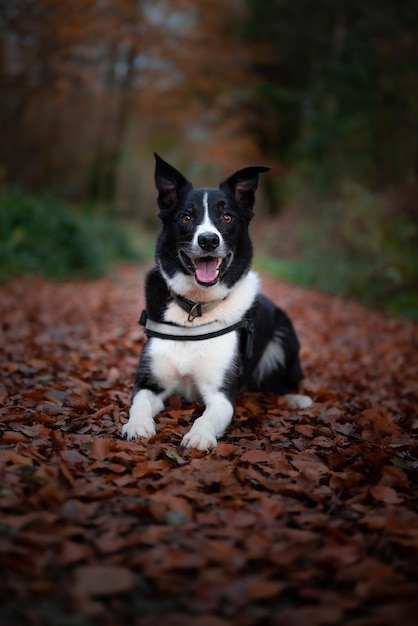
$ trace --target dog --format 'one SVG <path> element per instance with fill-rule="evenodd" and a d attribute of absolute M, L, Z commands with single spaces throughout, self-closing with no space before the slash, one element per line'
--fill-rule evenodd
<path fill-rule="evenodd" d="M 299 358 L 299 342 L 289 317 L 261 292 L 259 277 L 251 268 L 253 248 L 249 233 L 249 225 L 252 218 L 259 175 L 270 170 L 265 166 L 252 166 L 241 169 L 222 182 L 218 188 L 196 188 L 174 167 L 155 153 L 155 182 L 158 193 L 157 200 L 162 227 L 156 244 L 155 267 L 147 274 L 145 286 L 146 308 L 141 317 L 148 339 L 143 347 L 134 384 L 129 420 L 123 427 L 122 434 L 128 439 L 149 438 L 156 434 L 154 418 L 164 407 L 165 402 L 172 394 L 179 394 L 187 401 L 202 401 L 206 409 L 182 439 L 182 446 L 207 451 L 214 448 L 233 418 L 236 396 L 242 389 L 285 395 L 288 404 L 295 408 L 308 408 L 312 402 L 311 398 L 297 393 L 298 385 L 303 376 Z"/>

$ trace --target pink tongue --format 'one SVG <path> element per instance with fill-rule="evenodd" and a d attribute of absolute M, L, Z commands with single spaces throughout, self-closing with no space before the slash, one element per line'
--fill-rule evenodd
<path fill-rule="evenodd" d="M 217 277 L 217 259 L 210 257 L 195 259 L 196 276 L 199 281 L 203 283 L 209 283 L 215 281 Z"/>

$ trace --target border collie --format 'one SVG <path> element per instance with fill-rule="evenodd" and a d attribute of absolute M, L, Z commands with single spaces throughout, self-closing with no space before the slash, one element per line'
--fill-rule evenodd
<path fill-rule="evenodd" d="M 296 408 L 307 408 L 312 402 L 309 397 L 295 393 L 303 376 L 299 360 L 299 343 L 289 317 L 270 300 L 259 292 L 259 277 L 250 267 L 252 259 L 252 243 L 247 230 L 252 217 L 259 174 L 271 168 L 263 166 L 252 166 L 241 169 L 221 183 L 219 188 L 193 188 L 192 184 L 175 168 L 156 154 L 155 179 L 162 228 L 156 245 L 156 266 L 146 275 L 146 308 L 141 317 L 148 339 L 143 348 L 134 385 L 129 420 L 123 427 L 123 435 L 129 439 L 140 437 L 149 438 L 156 434 L 154 418 L 164 407 L 165 399 L 174 394 L 180 394 L 186 401 L 202 401 L 206 408 L 182 440 L 182 446 L 204 450 L 213 448 L 232 420 L 237 393 L 244 389 L 285 395 L 289 404 Z"/>

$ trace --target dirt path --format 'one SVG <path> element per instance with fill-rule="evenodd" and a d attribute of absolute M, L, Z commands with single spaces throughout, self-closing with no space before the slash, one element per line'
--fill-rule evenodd
<path fill-rule="evenodd" d="M 264 277 L 264 290 L 292 315 L 301 340 L 306 390 L 315 397 L 313 408 L 303 411 L 288 410 L 277 397 L 246 394 L 239 398 L 235 420 L 212 455 L 181 449 L 179 443 L 199 407 L 174 400 L 158 420 L 158 434 L 150 443 L 122 441 L 119 433 L 129 405 L 130 390 L 143 337 L 136 323 L 142 304 L 142 268 L 120 268 L 111 279 L 58 284 L 38 279 L 21 279 L 0 285 L 0 565 L 0 624 L 42 626 L 187 625 L 375 626 L 416 624 L 418 605 L 418 350 L 418 325 L 403 320 L 386 318 L 358 305 Z"/>

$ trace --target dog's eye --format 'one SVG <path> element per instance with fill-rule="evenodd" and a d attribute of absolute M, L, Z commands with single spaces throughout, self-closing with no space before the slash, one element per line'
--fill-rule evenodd
<path fill-rule="evenodd" d="M 188 224 L 192 221 L 192 217 L 190 213 L 184 213 L 181 217 L 182 222 L 186 224 Z"/>
<path fill-rule="evenodd" d="M 232 215 L 228 213 L 224 213 L 222 217 L 223 221 L 228 224 L 232 222 L 233 220 L 233 219 Z"/>

